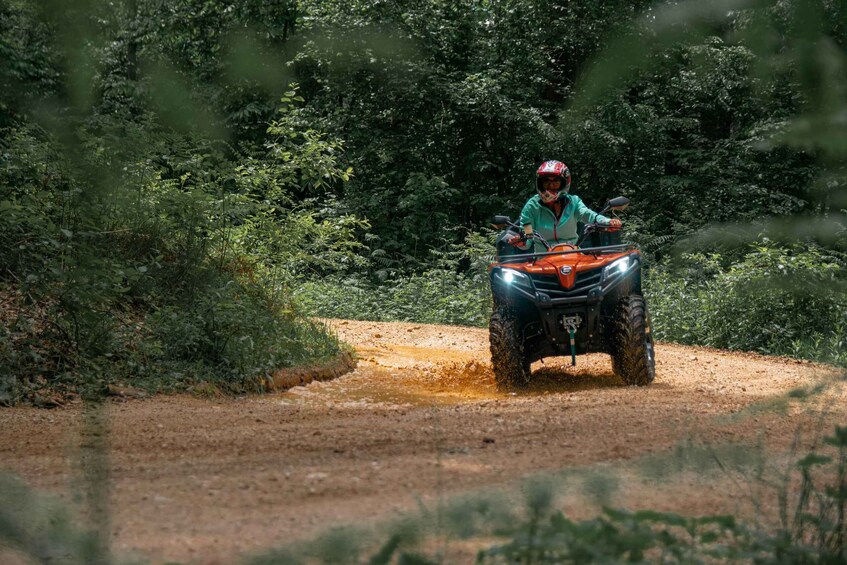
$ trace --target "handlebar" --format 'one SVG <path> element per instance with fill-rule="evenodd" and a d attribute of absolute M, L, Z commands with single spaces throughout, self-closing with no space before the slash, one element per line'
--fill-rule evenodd
<path fill-rule="evenodd" d="M 530 234 L 526 234 L 521 227 L 514 223 L 508 222 L 508 226 L 515 228 L 524 238 L 524 242 L 527 239 L 537 239 L 544 245 L 546 250 L 548 251 L 553 248 L 545 238 L 539 233 L 533 230 Z M 595 223 L 591 224 L 586 224 L 582 235 L 577 241 L 575 245 L 578 248 L 590 234 L 596 230 L 609 227 L 610 226 Z M 610 208 L 608 205 L 606 208 Z"/>
<path fill-rule="evenodd" d="M 579 247 L 588 236 L 592 233 L 597 230 L 601 230 L 607 228 L 611 228 L 611 226 L 595 223 L 591 224 L 586 224 L 584 228 L 583 233 L 576 243 L 576 246 Z M 619 229 L 618 227 L 613 229 Z"/>
<path fill-rule="evenodd" d="M 526 234 L 522 228 L 516 224 L 511 222 L 507 222 L 509 226 L 515 228 L 524 238 L 524 242 L 527 238 L 532 239 L 536 239 L 540 241 L 545 247 L 545 249 L 550 250 L 552 247 L 543 236 L 539 233 L 533 230 L 530 234 Z"/>
<path fill-rule="evenodd" d="M 521 262 L 532 260 L 536 260 L 543 257 L 572 254 L 580 253 L 594 255 L 612 254 L 637 249 L 634 244 L 618 244 L 614 245 L 586 248 L 577 248 L 548 252 L 520 254 L 501 258 L 497 260 L 502 264 Z"/>

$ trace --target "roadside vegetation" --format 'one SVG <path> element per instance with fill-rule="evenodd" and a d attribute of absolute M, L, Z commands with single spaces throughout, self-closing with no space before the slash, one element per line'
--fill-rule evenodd
<path fill-rule="evenodd" d="M 272 157 L 280 138 L 291 144 L 292 159 L 304 159 L 302 151 L 325 155 L 330 146 L 321 141 L 299 143 L 304 133 L 285 121 L 273 122 L 264 164 L 251 165 L 249 156 L 237 162 L 212 144 L 164 131 L 152 124 L 128 124 L 105 117 L 91 117 L 66 133 L 86 149 L 70 161 L 59 140 L 31 124 L 7 129 L 0 175 L 5 188 L 0 228 L 3 238 L 0 261 L 5 266 L 0 294 L 3 302 L 3 331 L 0 335 L 0 370 L 4 375 L 1 397 L 7 402 L 49 387 L 69 392 L 91 391 L 117 380 L 151 389 L 173 390 L 210 380 L 231 391 L 260 389 L 260 376 L 275 369 L 327 359 L 343 347 L 319 325 L 303 317 L 289 299 L 287 267 L 299 260 L 308 261 L 310 211 L 304 209 L 295 221 L 284 209 L 309 163 L 292 164 Z M 324 164 L 330 177 L 345 174 L 328 158 Z"/>
<path fill-rule="evenodd" d="M 214 128 L 239 129 L 236 116 L 209 117 L 190 98 L 198 95 L 165 67 L 167 43 L 136 44 L 123 27 L 129 6 L 64 6 L 54 13 L 47 3 L 0 3 L 2 99 L 0 103 L 0 357 L 0 405 L 24 401 L 51 406 L 72 395 L 101 395 L 113 382 L 158 391 L 190 390 L 261 391 L 265 375 L 282 368 L 325 361 L 346 349 L 325 327 L 304 317 L 289 295 L 294 274 L 308 272 L 334 260 L 333 247 L 355 248 L 355 223 L 333 218 L 324 222 L 308 197 L 325 185 L 349 178 L 350 171 L 337 160 L 341 142 L 302 122 L 297 107 L 304 99 L 284 83 L 267 101 L 267 122 L 242 135 L 225 135 Z M 144 74 L 128 62 L 129 50 L 153 69 Z M 235 97 L 238 86 L 226 83 L 217 94 Z M 133 46 L 106 41 L 116 35 Z M 113 20 L 96 22 L 98 14 Z"/>
<path fill-rule="evenodd" d="M 574 173 L 573 190 L 595 209 L 611 196 L 627 196 L 634 202 L 623 217 L 629 241 L 639 244 L 650 262 L 645 287 L 659 339 L 847 364 L 847 4 L 806 0 L 775 2 L 533 2 L 520 0 L 403 2 L 314 0 L 291 2 L 192 0 L 165 5 L 154 0 L 79 1 L 0 0 L 0 404 L 57 402 L 74 394 L 96 401 L 113 382 L 154 390 L 261 391 L 264 376 L 276 369 L 329 359 L 345 347 L 311 316 L 485 325 L 490 311 L 486 269 L 492 250 L 488 219 L 497 212 L 515 217 L 532 190 L 533 172 L 542 159 L 562 159 Z M 801 460 L 794 471 L 799 482 L 777 528 L 761 529 L 729 517 L 692 518 L 656 513 L 609 510 L 594 520 L 575 522 L 552 508 L 553 490 L 530 488 L 523 514 L 501 514 L 485 502 L 458 505 L 448 521 L 452 536 L 496 536 L 501 542 L 479 553 L 480 562 L 525 562 L 737 559 L 761 562 L 839 562 L 844 560 L 847 432 L 837 427 L 826 448 Z M 79 532 L 59 509 L 5 478 L 0 488 L 0 535 L 6 544 L 40 561 L 112 562 L 104 526 L 99 537 Z M 352 554 L 376 563 L 428 563 L 441 559 L 406 545 L 417 539 L 416 526 L 386 535 L 372 555 L 342 532 L 304 550 L 303 557 L 330 562 Z M 280 552 L 254 562 L 298 562 L 301 554 Z"/>

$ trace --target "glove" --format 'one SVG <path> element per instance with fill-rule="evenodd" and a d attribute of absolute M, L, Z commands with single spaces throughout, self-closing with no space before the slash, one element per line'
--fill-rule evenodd
<path fill-rule="evenodd" d="M 524 244 L 526 240 L 525 235 L 517 234 L 510 237 L 505 241 L 512 246 L 519 246 Z"/>
<path fill-rule="evenodd" d="M 614 218 L 616 219 L 611 219 L 607 225 L 607 226 L 615 229 L 619 229 L 623 226 L 621 220 Z"/>

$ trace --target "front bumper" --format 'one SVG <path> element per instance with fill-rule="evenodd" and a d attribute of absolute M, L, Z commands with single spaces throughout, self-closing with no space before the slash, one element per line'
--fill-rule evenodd
<path fill-rule="evenodd" d="M 529 274 L 506 266 L 493 267 L 490 273 L 492 288 L 498 298 L 521 297 L 536 305 L 540 309 L 547 309 L 562 306 L 585 304 L 594 304 L 602 301 L 605 296 L 614 291 L 622 284 L 631 279 L 634 274 L 640 272 L 640 256 L 636 253 L 628 254 L 629 264 L 625 270 L 614 269 L 606 270 L 609 265 L 577 273 L 574 285 L 570 288 L 561 288 L 556 275 Z"/>

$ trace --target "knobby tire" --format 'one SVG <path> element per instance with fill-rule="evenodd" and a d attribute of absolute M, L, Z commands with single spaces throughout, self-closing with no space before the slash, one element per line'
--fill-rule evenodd
<path fill-rule="evenodd" d="M 653 382 L 655 375 L 655 356 L 653 343 L 652 330 L 646 303 L 642 296 L 634 294 L 624 297 L 619 301 L 616 312 L 614 325 L 612 362 L 614 372 L 628 385 L 645 386 Z"/>
<path fill-rule="evenodd" d="M 490 321 L 489 330 L 490 346 L 494 376 L 498 389 L 504 390 L 527 387 L 530 380 L 530 365 L 526 358 L 522 338 L 515 315 L 504 307 L 498 307 L 492 315 Z"/>

